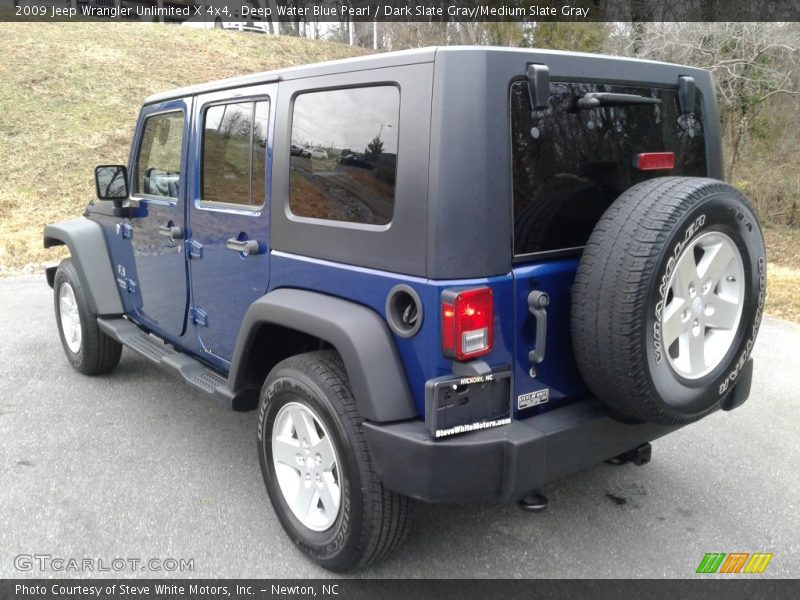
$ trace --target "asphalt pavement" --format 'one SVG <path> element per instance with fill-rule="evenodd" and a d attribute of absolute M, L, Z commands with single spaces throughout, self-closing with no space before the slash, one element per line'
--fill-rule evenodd
<path fill-rule="evenodd" d="M 283 532 L 266 496 L 256 452 L 256 412 L 238 413 L 223 408 L 125 349 L 119 367 L 109 376 L 89 378 L 74 372 L 64 357 L 56 329 L 51 292 L 42 278 L 0 280 L 0 578 L 93 575 L 37 567 L 54 559 L 88 559 L 101 576 L 283 577 L 329 577 L 327 573 L 303 557 Z M 644 467 L 599 465 L 545 487 L 551 506 L 542 514 L 526 514 L 514 506 L 416 504 L 416 516 L 406 543 L 386 561 L 357 574 L 371 577 L 691 577 L 707 552 L 767 552 L 775 555 L 761 577 L 797 577 L 800 566 L 800 325 L 766 318 L 755 348 L 755 372 L 752 396 L 744 406 L 730 413 L 718 413 L 653 443 L 653 461 Z M 142 564 L 114 572 L 114 559 L 193 560 L 193 571 L 142 571 Z M 32 554 L 51 558 L 25 559 Z"/>

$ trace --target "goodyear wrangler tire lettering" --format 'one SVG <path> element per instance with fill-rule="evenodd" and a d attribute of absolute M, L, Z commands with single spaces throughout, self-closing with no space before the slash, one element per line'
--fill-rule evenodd
<path fill-rule="evenodd" d="M 685 424 L 714 411 L 733 386 L 754 345 L 761 320 L 766 289 L 764 240 L 749 202 L 740 192 L 719 180 L 666 176 L 641 183 L 624 192 L 601 218 L 587 244 L 573 286 L 571 326 L 577 364 L 588 386 L 614 413 L 625 417 L 665 424 Z"/>
<path fill-rule="evenodd" d="M 663 357 L 661 349 L 661 320 L 669 283 L 679 256 L 693 236 L 705 222 L 705 215 L 700 215 L 685 232 L 683 238 L 676 243 L 668 260 L 659 288 L 659 294 L 661 299 L 657 302 L 655 307 L 654 338 L 655 359 L 659 365 Z"/>
<path fill-rule="evenodd" d="M 758 306 L 754 322 L 751 330 L 751 334 L 739 359 L 732 370 L 719 386 L 718 395 L 723 397 L 735 381 L 751 353 L 758 331 L 763 314 L 763 310 L 766 293 L 766 278 L 765 257 L 760 257 L 758 261 L 759 279 L 759 287 Z"/>

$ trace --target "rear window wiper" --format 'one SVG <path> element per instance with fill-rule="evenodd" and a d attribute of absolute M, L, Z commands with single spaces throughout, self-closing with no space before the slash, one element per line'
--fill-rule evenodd
<path fill-rule="evenodd" d="M 584 95 L 576 100 L 573 110 L 577 111 L 582 110 L 590 109 L 602 106 L 621 106 L 632 105 L 661 104 L 661 99 L 630 94 L 599 92 L 593 92 Z"/>

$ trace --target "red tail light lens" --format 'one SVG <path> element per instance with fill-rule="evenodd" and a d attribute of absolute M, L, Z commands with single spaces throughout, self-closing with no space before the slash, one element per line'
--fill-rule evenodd
<path fill-rule="evenodd" d="M 675 156 L 674 152 L 656 152 L 654 153 L 646 153 L 638 154 L 634 160 L 634 167 L 641 171 L 664 170 L 669 170 L 675 168 Z"/>
<path fill-rule="evenodd" d="M 482 287 L 463 291 L 446 290 L 442 295 L 442 347 L 444 355 L 462 361 L 490 353 L 493 342 L 493 296 L 490 288 Z"/>

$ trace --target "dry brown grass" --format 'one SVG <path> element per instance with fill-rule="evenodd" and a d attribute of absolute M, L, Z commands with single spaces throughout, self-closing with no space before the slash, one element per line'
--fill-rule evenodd
<path fill-rule="evenodd" d="M 762 157 L 742 165 L 734 178 L 734 183 L 752 202 L 762 223 L 766 223 L 796 227 L 800 226 L 800 161 L 793 157 L 782 161 L 778 159 L 771 161 Z"/>
<path fill-rule="evenodd" d="M 766 308 L 766 312 L 774 316 L 800 323 L 800 269 L 792 268 L 779 265 L 769 262 L 767 271 L 768 275 L 768 282 Z"/>
<path fill-rule="evenodd" d="M 291 38 L 146 24 L 62 23 L 1 23 L 0 28 L 0 80 L 3 86 L 0 95 L 0 273 L 11 273 L 61 256 L 42 248 L 42 227 L 48 223 L 80 216 L 87 201 L 93 197 L 93 166 L 100 163 L 127 163 L 133 129 L 142 100 L 152 93 L 180 86 L 271 69 L 348 57 L 365 52 L 348 46 Z"/>
<path fill-rule="evenodd" d="M 1 23 L 0 28 L 0 79 L 3 88 L 0 97 L 0 274 L 6 274 L 62 256 L 42 248 L 42 229 L 45 224 L 78 216 L 94 193 L 91 173 L 95 163 L 127 163 L 131 136 L 142 99 L 152 93 L 182 85 L 287 66 L 347 57 L 364 51 L 345 46 L 286 37 L 251 35 L 213 30 L 198 31 L 175 26 L 88 23 L 62 24 Z M 800 230 L 780 227 L 765 229 L 769 259 L 767 311 L 777 316 L 800 322 Z M 753 169 L 738 176 L 737 185 L 746 189 L 766 217 L 794 218 L 799 192 L 796 169 Z M 769 192 L 769 185 L 778 186 L 780 194 Z M 780 198 L 780 205 L 768 203 L 768 198 Z"/>
<path fill-rule="evenodd" d="M 767 248 L 768 267 L 767 271 L 768 277 L 766 311 L 775 316 L 800 323 L 800 229 L 786 227 L 769 227 L 764 230 Z"/>
<path fill-rule="evenodd" d="M 347 220 L 347 215 L 340 204 L 335 203 L 320 188 L 303 176 L 296 172 L 292 172 L 290 176 L 291 198 L 291 209 L 294 214 L 299 216 L 338 220 L 343 221 Z"/>
<path fill-rule="evenodd" d="M 781 226 L 768 226 L 763 230 L 767 248 L 767 254 L 768 262 L 777 264 L 795 269 L 800 269 L 800 229 Z"/>

